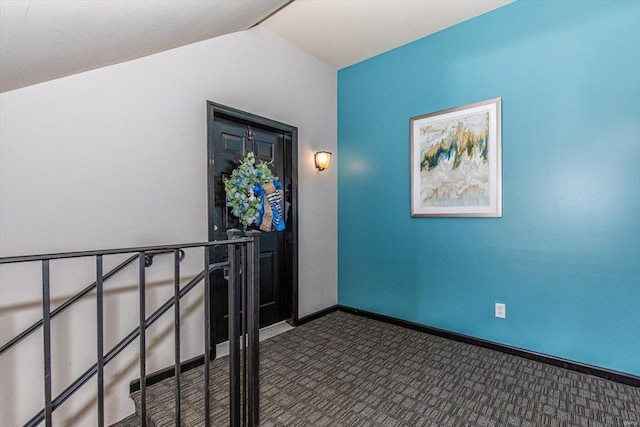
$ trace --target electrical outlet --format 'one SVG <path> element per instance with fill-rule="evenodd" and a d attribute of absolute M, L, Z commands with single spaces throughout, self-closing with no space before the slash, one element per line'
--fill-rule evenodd
<path fill-rule="evenodd" d="M 506 304 L 502 303 L 495 303 L 495 317 L 500 318 L 506 318 Z"/>

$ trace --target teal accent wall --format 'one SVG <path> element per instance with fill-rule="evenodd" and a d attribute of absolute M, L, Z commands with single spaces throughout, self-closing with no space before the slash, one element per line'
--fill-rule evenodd
<path fill-rule="evenodd" d="M 339 300 L 340 304 L 604 368 L 640 376 L 640 1 L 520 1 L 342 70 L 338 73 L 339 263 Z M 411 117 L 502 96 L 503 218 L 410 218 L 409 121 Z M 495 302 L 507 304 L 507 319 L 494 318 Z"/>

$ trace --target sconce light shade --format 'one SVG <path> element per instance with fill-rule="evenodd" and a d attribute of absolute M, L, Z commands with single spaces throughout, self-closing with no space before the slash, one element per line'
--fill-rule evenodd
<path fill-rule="evenodd" d="M 315 164 L 319 171 L 325 170 L 329 167 L 331 159 L 331 153 L 326 151 L 320 151 L 315 153 Z"/>

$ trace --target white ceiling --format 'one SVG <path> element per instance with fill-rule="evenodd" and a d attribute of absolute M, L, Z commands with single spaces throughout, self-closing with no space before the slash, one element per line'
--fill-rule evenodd
<path fill-rule="evenodd" d="M 346 67 L 421 38 L 515 1 L 516 0 L 297 0 L 265 21 L 262 25 L 292 42 L 315 56 L 339 69 Z"/>
<path fill-rule="evenodd" d="M 236 31 L 248 29 L 288 2 L 288 0 L 261 0 L 239 1 L 211 0 L 29 0 L 0 0 L 0 92 L 6 91 L 81 72 L 141 57 Z"/>
<path fill-rule="evenodd" d="M 248 29 L 273 14 L 261 24 L 338 69 L 358 62 L 443 29 L 509 3 L 514 0 L 295 0 L 231 0 L 0 0 L 0 93 L 65 76 L 137 58 L 225 34 Z"/>

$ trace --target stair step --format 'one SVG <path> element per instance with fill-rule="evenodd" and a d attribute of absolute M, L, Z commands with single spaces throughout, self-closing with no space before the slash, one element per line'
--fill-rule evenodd
<path fill-rule="evenodd" d="M 210 419 L 213 425 L 229 425 L 229 370 L 228 343 L 217 344 L 216 353 L 218 358 L 210 363 Z M 204 423 L 204 366 L 199 366 L 181 374 L 181 427 L 201 427 Z M 175 378 L 171 377 L 147 387 L 146 392 L 147 425 L 154 427 L 175 427 Z M 267 340 L 282 333 L 294 329 L 284 321 L 260 330 L 260 342 Z M 130 395 L 134 402 L 139 421 L 140 405 L 140 392 L 136 391 Z"/>
<path fill-rule="evenodd" d="M 204 426 L 204 366 L 200 366 L 181 374 L 181 427 Z M 147 425 L 154 427 L 164 427 L 175 426 L 175 378 L 169 378 L 146 388 L 146 399 Z M 228 386 L 229 382 L 228 365 L 228 357 L 223 357 L 212 362 L 210 370 L 210 418 L 214 425 L 229 425 L 229 405 Z M 136 406 L 136 414 L 140 415 L 140 391 L 130 394 Z"/>
<path fill-rule="evenodd" d="M 138 427 L 142 424 L 141 423 L 139 416 L 137 414 L 133 414 L 121 420 L 110 426 L 111 427 Z"/>

